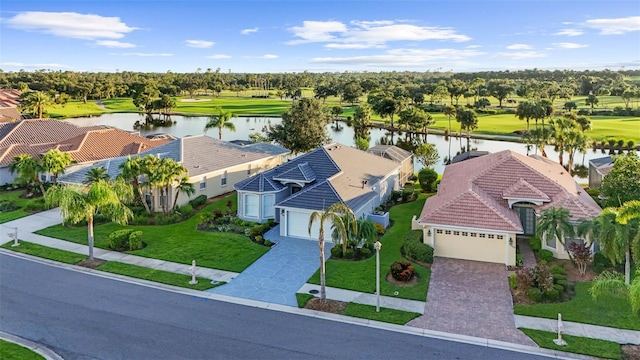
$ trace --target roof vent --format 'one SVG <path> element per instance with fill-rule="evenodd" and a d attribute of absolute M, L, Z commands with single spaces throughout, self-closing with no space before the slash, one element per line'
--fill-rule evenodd
<path fill-rule="evenodd" d="M 194 168 L 200 168 L 200 165 L 194 165 Z"/>

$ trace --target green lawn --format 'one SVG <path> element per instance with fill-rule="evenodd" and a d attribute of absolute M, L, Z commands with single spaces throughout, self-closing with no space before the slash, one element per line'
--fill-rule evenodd
<path fill-rule="evenodd" d="M 582 282 L 575 285 L 575 297 L 571 300 L 566 302 L 529 305 L 514 305 L 514 312 L 519 315 L 523 315 L 553 319 L 557 319 L 559 313 L 561 313 L 563 320 L 582 323 L 634 330 L 640 330 L 640 317 L 632 313 L 628 300 L 612 296 L 603 296 L 594 301 L 588 291 L 591 284 L 590 282 Z"/>
<path fill-rule="evenodd" d="M 135 265 L 109 261 L 96 268 L 101 271 L 122 275 L 170 285 L 199 290 L 206 290 L 224 284 L 224 281 L 213 285 L 207 278 L 198 278 L 198 284 L 192 285 L 187 283 L 191 280 L 191 276 L 184 274 L 178 274 L 170 272 L 152 269 Z M 44 246 L 27 242 L 21 241 L 19 247 L 11 247 L 12 242 L 6 243 L 0 247 L 13 251 L 68 264 L 76 264 L 86 259 L 87 256 Z"/>
<path fill-rule="evenodd" d="M 621 359 L 621 347 L 619 343 L 604 340 L 567 335 L 563 334 L 562 338 L 567 342 L 567 346 L 558 346 L 552 340 L 557 338 L 557 333 L 531 329 L 519 328 L 540 347 L 550 349 L 579 354 L 594 356 L 601 358 L 612 359 Z"/>
<path fill-rule="evenodd" d="M 419 284 L 412 286 L 396 286 L 386 281 L 386 276 L 392 263 L 397 260 L 403 260 L 400 250 L 402 243 L 402 237 L 410 228 L 412 215 L 419 215 L 427 196 L 421 195 L 417 201 L 395 206 L 390 209 L 390 218 L 394 221 L 394 225 L 390 228 L 381 239 L 382 247 L 380 253 L 381 287 L 381 295 L 390 296 L 421 301 L 425 301 L 429 284 L 430 270 L 419 265 L 415 265 L 416 272 L 420 279 Z M 368 293 L 375 293 L 376 265 L 376 260 L 374 255 L 366 260 L 358 261 L 350 261 L 329 259 L 326 264 L 326 286 L 341 288 Z M 309 279 L 310 283 L 319 284 L 319 270 Z M 393 292 L 398 292 L 397 296 Z"/>
<path fill-rule="evenodd" d="M 196 227 L 199 215 L 197 214 L 187 220 L 179 223 L 168 225 L 140 226 L 122 226 L 111 223 L 95 226 L 95 246 L 99 248 L 108 249 L 108 237 L 111 232 L 124 228 L 130 228 L 143 231 L 143 240 L 147 245 L 144 249 L 127 252 L 131 254 L 190 265 L 194 258 L 199 266 L 237 272 L 242 271 L 261 256 L 268 251 L 267 247 L 254 243 L 245 236 L 236 234 L 198 231 Z M 87 227 L 69 228 L 59 224 L 36 232 L 39 234 L 86 245 L 87 239 Z M 230 200 L 236 206 L 235 193 L 207 206 L 202 212 L 218 209 L 226 212 L 226 203 Z"/>
<path fill-rule="evenodd" d="M 50 118 L 58 118 L 81 117 L 93 115 L 99 115 L 105 113 L 112 112 L 107 110 L 102 109 L 97 105 L 96 101 L 90 100 L 85 105 L 82 101 L 72 100 L 63 106 L 59 105 L 54 105 L 46 108 Z"/>
<path fill-rule="evenodd" d="M 34 206 L 38 206 L 39 203 L 41 207 L 44 207 L 43 198 L 27 199 L 19 197 L 23 194 L 23 190 L 12 190 L 14 191 L 2 192 L 0 194 L 0 201 L 14 201 L 19 208 L 15 210 L 8 212 L 0 212 L 0 223 L 4 223 L 13 220 L 26 216 L 30 215 L 33 213 L 24 209 L 29 205 Z"/>
<path fill-rule="evenodd" d="M 29 349 L 14 343 L 0 339 L 0 359 L 5 360 L 44 360 L 44 357 Z"/>

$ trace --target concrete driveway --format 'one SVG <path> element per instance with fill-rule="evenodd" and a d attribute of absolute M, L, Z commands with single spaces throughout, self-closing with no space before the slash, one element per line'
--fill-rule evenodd
<path fill-rule="evenodd" d="M 437 257 L 433 263 L 428 295 L 424 315 L 411 321 L 406 325 L 427 329 L 466 335 L 527 345 L 536 346 L 534 342 L 521 332 L 515 328 L 512 301 L 507 279 L 509 274 L 504 265 Z"/>

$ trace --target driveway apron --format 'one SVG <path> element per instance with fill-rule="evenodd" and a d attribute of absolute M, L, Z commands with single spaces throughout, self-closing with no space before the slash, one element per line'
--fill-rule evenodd
<path fill-rule="evenodd" d="M 433 264 L 427 300 L 424 315 L 411 321 L 406 325 L 422 328 L 490 339 L 535 346 L 535 343 L 515 327 L 512 301 L 507 278 L 509 274 L 504 265 L 455 259 L 436 257 Z"/>
<path fill-rule="evenodd" d="M 208 290 L 209 292 L 231 296 L 297 307 L 296 292 L 306 283 L 308 279 L 319 267 L 319 250 L 317 241 L 280 237 L 278 225 L 263 236 L 276 244 L 269 251 L 227 284 Z M 325 246 L 326 258 L 330 253 L 332 243 L 326 241 Z"/>

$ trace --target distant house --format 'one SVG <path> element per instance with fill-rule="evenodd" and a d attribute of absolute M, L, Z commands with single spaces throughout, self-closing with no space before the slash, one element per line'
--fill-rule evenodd
<path fill-rule="evenodd" d="M 506 150 L 447 166 L 436 195 L 428 198 L 419 217 L 413 221 L 412 228 L 424 230 L 424 242 L 433 247 L 437 256 L 515 265 L 516 236 L 531 236 L 536 234 L 536 218 L 546 209 L 552 207 L 568 209 L 572 223 L 577 224 L 583 220 L 592 218 L 600 214 L 601 208 L 575 181 L 562 166 L 548 159 L 537 156 L 526 156 Z M 553 252 L 555 257 L 567 259 L 569 254 L 556 239 L 543 239 L 542 247 Z M 565 239 L 565 243 L 572 241 L 578 241 L 582 239 Z"/>
<path fill-rule="evenodd" d="M 178 196 L 177 205 L 183 205 L 196 196 L 205 195 L 209 198 L 232 192 L 235 184 L 252 176 L 282 163 L 289 150 L 267 143 L 255 143 L 242 146 L 220 140 L 204 135 L 199 135 L 180 138 L 146 151 L 140 152 L 138 156 L 152 155 L 161 158 L 171 158 L 187 168 L 189 178 L 196 191 L 191 198 L 180 192 Z M 81 184 L 86 178 L 90 168 L 104 167 L 111 178 L 117 177 L 121 172 L 119 166 L 127 160 L 127 155 L 95 162 L 89 166 L 80 167 L 75 171 L 60 177 L 59 182 Z M 146 189 L 146 198 L 152 209 L 161 209 L 164 199 L 160 197 L 160 192 Z M 171 189 L 168 197 L 171 202 L 175 195 L 175 189 Z"/>
<path fill-rule="evenodd" d="M 487 151 L 481 151 L 474 150 L 470 151 L 467 151 L 457 155 L 452 158 L 451 161 L 452 164 L 471 159 L 475 158 L 489 154 L 489 152 Z"/>
<path fill-rule="evenodd" d="M 38 119 L 7 123 L 0 123 L 0 184 L 11 183 L 17 175 L 10 172 L 9 167 L 16 155 L 27 154 L 37 158 L 51 149 L 58 149 L 63 152 L 67 152 L 76 163 L 83 164 L 117 156 L 136 154 L 163 144 L 171 139 L 150 139 L 118 129 L 105 126 L 97 126 L 79 127 L 64 121 L 45 119 Z M 50 174 L 41 174 L 41 181 L 50 181 Z"/>
<path fill-rule="evenodd" d="M 604 177 L 610 172 L 613 167 L 614 162 L 613 158 L 609 156 L 598 158 L 590 160 L 589 163 L 588 178 L 589 188 L 595 189 L 599 188 L 601 184 Z"/>
<path fill-rule="evenodd" d="M 0 123 L 18 121 L 23 119 L 22 115 L 18 109 L 20 102 L 19 100 L 21 92 L 15 89 L 0 89 Z"/>
<path fill-rule="evenodd" d="M 401 165 L 399 177 L 399 182 L 402 187 L 414 174 L 414 157 L 412 153 L 396 146 L 392 145 L 377 145 L 368 149 L 367 152 L 373 154 L 389 159 Z"/>
<path fill-rule="evenodd" d="M 402 165 L 397 162 L 347 146 L 334 143 L 316 149 L 279 166 L 240 182 L 234 186 L 238 193 L 238 216 L 245 220 L 256 222 L 265 222 L 270 219 L 280 223 L 280 235 L 305 239 L 318 239 L 319 224 L 314 224 L 309 235 L 308 227 L 310 215 L 315 211 L 322 211 L 335 203 L 342 203 L 350 207 L 358 218 L 365 218 L 389 196 L 390 192 L 399 188 L 399 176 Z M 331 224 L 324 224 L 325 229 L 330 229 Z M 327 236 L 326 241 L 332 240 Z"/>

